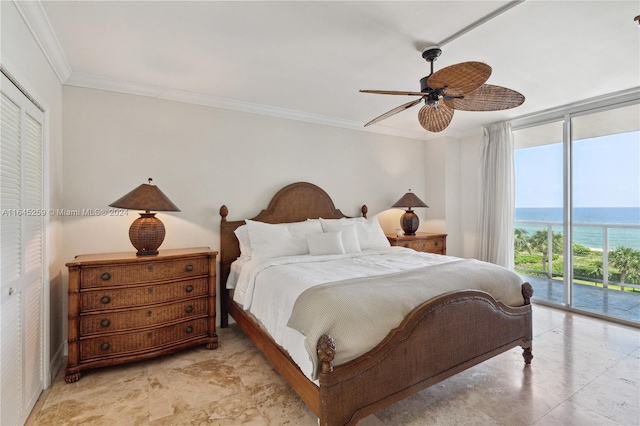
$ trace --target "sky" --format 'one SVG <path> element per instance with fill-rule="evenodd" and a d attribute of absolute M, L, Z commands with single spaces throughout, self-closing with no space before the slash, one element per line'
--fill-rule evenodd
<path fill-rule="evenodd" d="M 574 141 L 573 164 L 573 207 L 640 207 L 640 132 L 624 133 Z M 563 207 L 563 174 L 562 143 L 553 144 L 515 150 L 516 198 L 516 208 L 527 207 Z"/>

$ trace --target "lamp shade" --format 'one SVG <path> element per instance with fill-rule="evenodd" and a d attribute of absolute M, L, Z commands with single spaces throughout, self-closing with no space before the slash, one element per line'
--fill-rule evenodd
<path fill-rule="evenodd" d="M 108 206 L 112 207 L 133 210 L 158 211 L 181 211 L 156 185 L 151 184 L 153 179 L 149 178 L 149 183 L 142 184 Z"/>
<path fill-rule="evenodd" d="M 110 204 L 111 207 L 133 210 L 144 210 L 144 213 L 140 213 L 140 217 L 133 222 L 129 230 L 129 235 L 132 245 L 138 250 L 137 255 L 141 256 L 158 254 L 158 248 L 163 242 L 165 235 L 165 228 L 163 223 L 150 211 L 180 211 L 176 205 L 156 186 L 151 183 L 153 179 L 149 178 L 149 183 L 142 184 L 116 201 Z"/>
<path fill-rule="evenodd" d="M 419 217 L 413 212 L 412 208 L 417 207 L 424 207 L 428 208 L 428 206 L 413 193 L 410 190 L 400 198 L 397 202 L 392 205 L 392 207 L 405 208 L 406 210 L 400 219 L 401 226 L 405 235 L 414 235 L 419 226 Z"/>
<path fill-rule="evenodd" d="M 392 207 L 405 208 L 420 207 L 424 207 L 428 208 L 428 206 L 413 193 L 410 190 L 400 198 L 397 202 L 392 205 Z"/>

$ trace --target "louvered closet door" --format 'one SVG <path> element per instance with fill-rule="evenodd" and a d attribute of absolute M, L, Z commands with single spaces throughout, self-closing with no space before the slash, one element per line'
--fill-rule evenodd
<path fill-rule="evenodd" d="M 0 139 L 0 278 L 0 367 L 0 425 L 23 425 L 43 388 L 43 305 L 42 301 L 43 285 L 43 244 L 44 224 L 43 183 L 43 113 L 21 93 L 5 76 L 1 74 Z"/>

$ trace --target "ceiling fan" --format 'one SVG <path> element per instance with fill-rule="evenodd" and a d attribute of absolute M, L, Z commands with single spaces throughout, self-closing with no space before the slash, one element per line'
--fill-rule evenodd
<path fill-rule="evenodd" d="M 428 47 L 422 53 L 422 57 L 431 65 L 431 74 L 420 80 L 420 92 L 402 91 L 368 90 L 360 90 L 360 92 L 378 94 L 418 96 L 421 98 L 409 102 L 391 110 L 366 123 L 365 127 L 380 121 L 425 101 L 425 105 L 418 111 L 418 119 L 422 127 L 431 132 L 439 132 L 444 130 L 452 120 L 455 110 L 472 111 L 495 111 L 513 108 L 522 104 L 525 99 L 523 95 L 513 90 L 499 86 L 485 84 L 491 74 L 492 69 L 489 65 L 479 62 L 465 62 L 446 67 L 434 73 L 433 68 L 433 62 L 441 55 L 441 49 L 437 47 Z"/>

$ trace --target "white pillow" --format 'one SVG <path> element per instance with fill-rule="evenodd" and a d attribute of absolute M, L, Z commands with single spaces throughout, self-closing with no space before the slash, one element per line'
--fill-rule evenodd
<path fill-rule="evenodd" d="M 361 250 L 372 248 L 380 248 L 389 247 L 390 244 L 378 222 L 377 218 L 375 217 L 365 221 L 356 221 L 355 225 Z"/>
<path fill-rule="evenodd" d="M 335 232 L 328 232 L 307 235 L 306 240 L 308 245 L 309 253 L 313 255 L 345 254 L 345 250 L 343 246 L 341 235 L 343 231 L 339 231 Z"/>
<path fill-rule="evenodd" d="M 234 232 L 234 233 L 238 239 L 241 253 L 240 258 L 251 258 L 252 253 L 251 250 L 251 243 L 248 232 L 248 225 L 240 225 Z"/>
<path fill-rule="evenodd" d="M 361 252 L 361 249 L 354 221 L 346 220 L 330 220 L 320 219 L 324 232 L 331 232 L 342 231 L 342 242 L 344 247 L 345 253 L 356 253 Z"/>
<path fill-rule="evenodd" d="M 322 232 L 322 225 L 318 222 L 300 222 L 285 224 L 271 224 L 250 220 L 246 220 L 248 232 L 251 248 L 252 258 L 271 258 L 276 257 L 309 254 L 308 247 L 305 236 L 308 234 Z"/>

